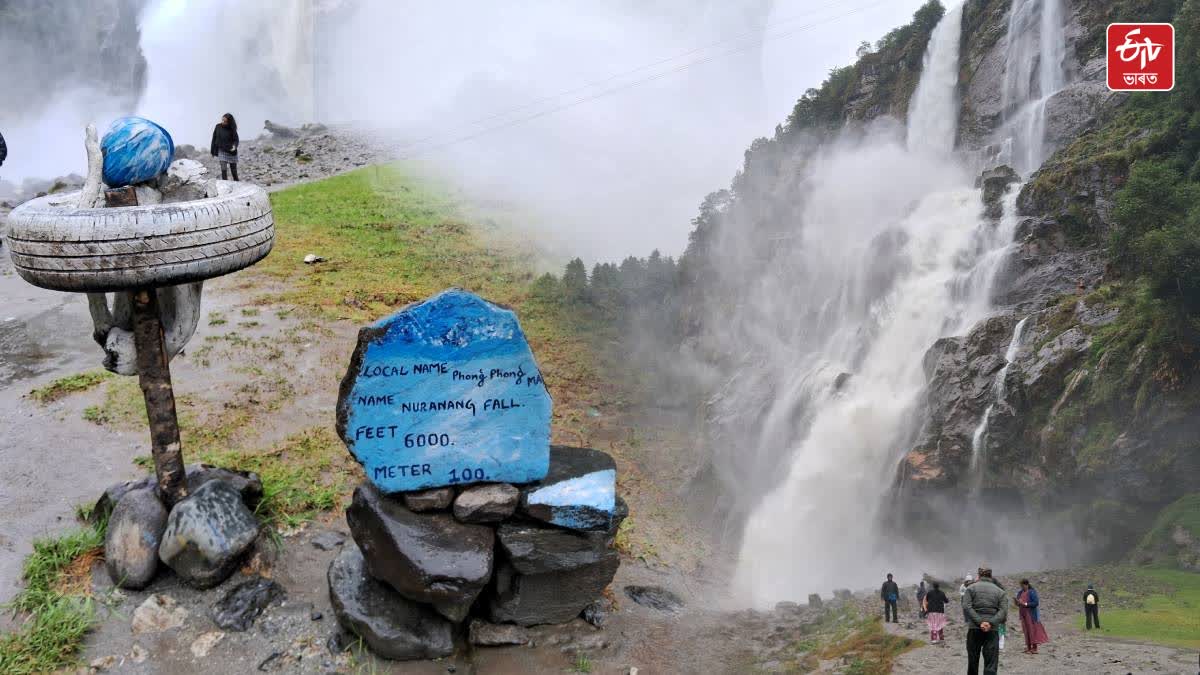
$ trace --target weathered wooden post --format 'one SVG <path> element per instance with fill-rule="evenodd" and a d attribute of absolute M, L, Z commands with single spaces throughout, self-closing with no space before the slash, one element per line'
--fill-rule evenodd
<path fill-rule="evenodd" d="M 156 291 L 152 289 L 141 289 L 133 293 L 132 313 L 139 382 L 145 401 L 150 432 L 152 456 L 154 461 L 159 493 L 168 506 L 176 503 L 188 495 L 178 422 L 167 354 L 164 343 L 164 331 L 159 314 Z"/>

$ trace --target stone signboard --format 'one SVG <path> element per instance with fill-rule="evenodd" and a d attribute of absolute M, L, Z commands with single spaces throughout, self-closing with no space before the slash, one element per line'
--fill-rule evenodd
<path fill-rule="evenodd" d="M 539 370 L 514 313 L 461 289 L 450 289 L 362 329 L 347 374 L 342 381 L 337 410 L 337 429 L 351 452 L 364 467 L 368 479 L 387 494 L 455 484 L 485 482 L 529 483 L 543 479 L 548 472 L 551 402 Z"/>

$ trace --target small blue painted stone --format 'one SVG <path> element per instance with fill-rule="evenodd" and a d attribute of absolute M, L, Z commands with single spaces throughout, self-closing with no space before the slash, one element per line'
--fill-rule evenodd
<path fill-rule="evenodd" d="M 448 485 L 484 482 L 529 483 L 545 478 L 549 465 L 549 444 L 552 403 L 538 367 L 514 313 L 461 289 L 450 289 L 360 330 L 359 340 L 339 394 L 337 422 L 339 432 L 352 454 L 364 467 L 368 479 L 386 493 L 404 492 Z"/>
<path fill-rule="evenodd" d="M 103 180 L 110 188 L 137 184 L 150 180 L 166 172 L 173 160 L 174 144 L 170 134 L 158 124 L 141 117 L 124 117 L 113 121 L 100 142 L 103 156 Z"/>
<path fill-rule="evenodd" d="M 556 526 L 583 531 L 608 530 L 611 526 L 617 510 L 615 461 L 606 453 L 595 449 L 555 446 L 551 448 L 550 468 L 546 477 L 538 484 L 527 487 L 522 494 L 521 509 L 528 516 Z"/>

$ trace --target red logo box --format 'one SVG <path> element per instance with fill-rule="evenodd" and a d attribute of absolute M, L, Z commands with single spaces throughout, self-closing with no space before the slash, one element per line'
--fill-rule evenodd
<path fill-rule="evenodd" d="M 1166 23 L 1113 23 L 1108 26 L 1106 58 L 1108 87 L 1115 91 L 1170 91 L 1175 85 L 1175 38 L 1173 25 Z"/>

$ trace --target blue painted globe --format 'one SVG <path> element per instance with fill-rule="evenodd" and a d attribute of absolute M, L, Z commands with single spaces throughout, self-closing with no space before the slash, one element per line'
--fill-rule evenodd
<path fill-rule="evenodd" d="M 124 117 L 113 121 L 100 142 L 103 156 L 103 181 L 110 187 L 126 186 L 148 181 L 165 172 L 172 162 L 174 151 L 173 139 L 166 130 L 152 121 L 138 117 Z"/>

